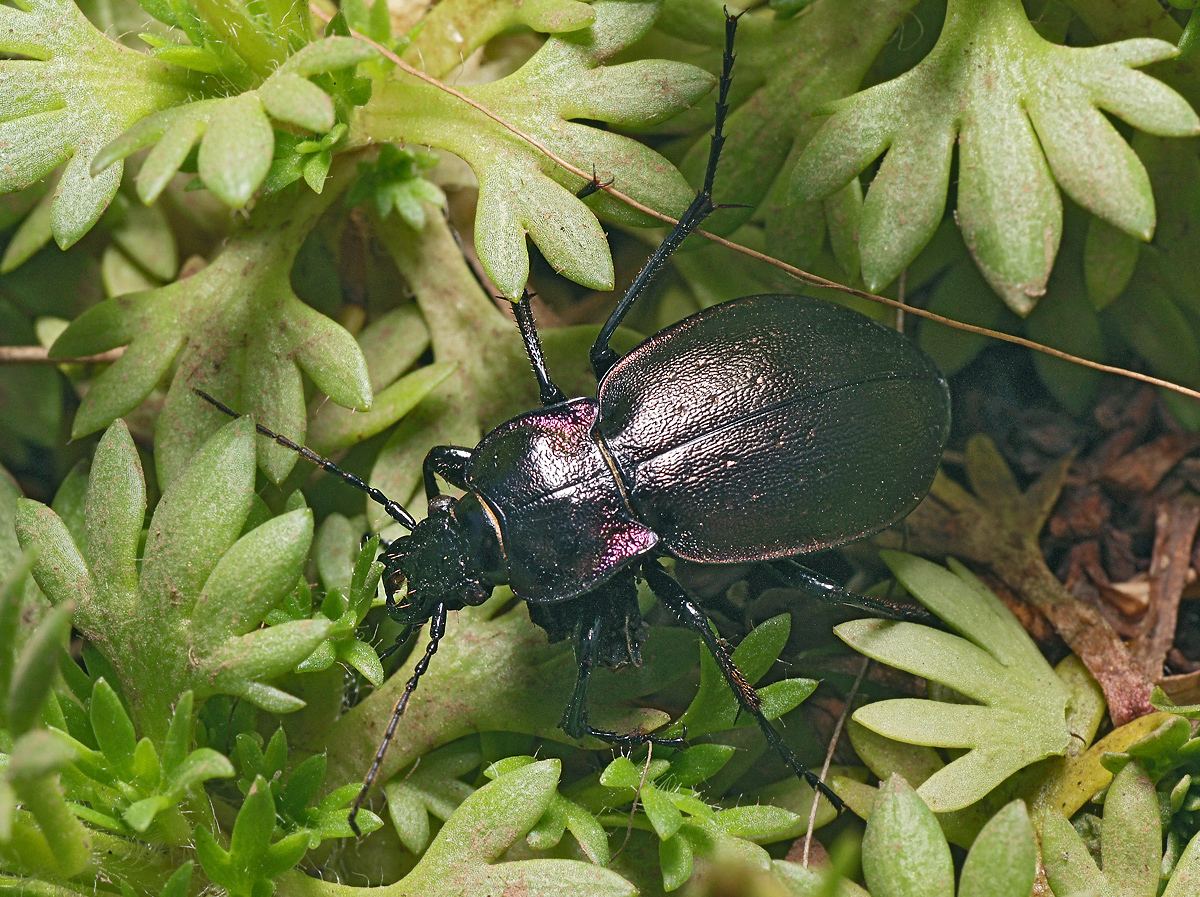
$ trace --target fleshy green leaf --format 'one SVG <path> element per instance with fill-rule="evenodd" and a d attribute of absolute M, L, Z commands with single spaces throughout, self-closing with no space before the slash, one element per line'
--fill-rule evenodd
<path fill-rule="evenodd" d="M 375 394 L 369 412 L 357 412 L 327 404 L 314 416 L 309 429 L 309 444 L 317 454 L 329 454 L 354 445 L 386 429 L 409 413 L 432 391 L 454 373 L 457 365 L 436 363 L 421 367 Z"/>
<path fill-rule="evenodd" d="M 257 91 L 265 110 L 276 120 L 290 123 L 316 133 L 323 133 L 331 129 L 335 122 L 333 104 L 328 95 L 313 83 L 299 76 L 283 73 L 272 79 Z"/>
<path fill-rule="evenodd" d="M 76 623 L 100 652 L 95 662 L 114 651 L 110 670 L 119 669 L 130 720 L 114 692 L 101 681 L 92 697 L 92 727 L 104 753 L 122 778 L 139 775 L 145 788 L 156 785 L 159 760 L 136 759 L 135 730 L 165 747 L 162 757 L 164 792 L 174 804 L 185 790 L 205 779 L 226 774 L 213 757 L 188 751 L 193 701 L 219 692 L 236 695 L 277 712 L 291 712 L 305 703 L 263 681 L 289 671 L 329 635 L 333 622 L 321 618 L 250 631 L 299 579 L 311 534 L 309 510 L 302 508 L 261 524 L 239 539 L 254 500 L 254 431 L 249 418 L 229 422 L 196 452 L 158 502 L 141 555 L 140 573 L 121 614 L 106 613 L 93 596 L 93 577 L 56 514 L 31 502 L 18 532 L 24 542 L 38 544 L 52 563 L 35 569 L 54 603 L 80 598 Z M 128 524 L 116 484 L 130 495 L 143 495 L 136 455 L 124 456 L 128 436 L 119 424 L 101 441 L 88 488 L 89 550 L 97 569 L 116 569 L 114 558 L 134 549 L 124 538 L 106 538 L 108 528 Z M 155 801 L 135 811 L 135 821 L 146 822 L 161 809 Z M 101 496 L 108 495 L 114 507 L 104 511 Z M 119 662 L 130 655 L 137 663 Z M 102 526 L 102 511 L 111 522 Z"/>
<path fill-rule="evenodd" d="M 107 760 L 124 779 L 132 779 L 136 741 L 136 735 L 133 725 L 116 693 L 103 679 L 99 679 L 94 686 L 90 706 L 90 716 L 93 730 L 101 751 Z"/>
<path fill-rule="evenodd" d="M 390 817 L 401 843 L 411 852 L 418 855 L 424 852 L 429 843 L 431 831 L 430 816 L 444 822 L 466 798 L 475 791 L 472 787 L 461 781 L 460 777 L 478 768 L 481 758 L 478 748 L 466 742 L 457 742 L 426 754 L 410 772 L 396 777 L 385 786 Z"/>
<path fill-rule="evenodd" d="M 801 156 L 793 175 L 791 196 L 795 202 L 810 202 L 834 193 L 886 152 L 866 197 L 860 228 L 861 271 L 869 289 L 878 290 L 894 279 L 928 242 L 944 212 L 953 147 L 960 147 L 956 216 L 971 254 L 992 287 L 1018 314 L 1027 314 L 1044 292 L 1061 236 L 1062 207 L 1055 183 L 1084 208 L 1138 239 L 1149 240 L 1155 228 L 1154 203 L 1145 169 L 1103 113 L 1112 113 L 1145 131 L 1166 136 L 1191 136 L 1200 131 L 1200 120 L 1179 94 L 1133 68 L 1176 55 L 1175 46 L 1148 37 L 1090 48 L 1062 47 L 1044 41 L 1029 23 L 1018 0 L 951 0 L 937 46 L 915 69 L 831 106 L 832 115 Z"/>
<path fill-rule="evenodd" d="M 997 813 L 979 833 L 965 862 L 959 884 L 958 897 L 1027 897 L 1032 891 L 1037 873 L 1038 851 L 1032 824 L 1023 804 L 1015 800 Z"/>
<path fill-rule="evenodd" d="M 1071 743 L 1065 717 L 1069 693 L 1013 616 L 997 598 L 959 564 L 950 571 L 912 556 L 886 551 L 884 558 L 907 590 L 960 633 L 961 637 L 915 624 L 868 620 L 851 621 L 835 628 L 836 634 L 851 646 L 870 657 L 947 686 L 973 701 L 969 704 L 950 704 L 914 699 L 899 699 L 867 705 L 854 713 L 853 720 L 898 742 L 969 750 L 932 775 L 917 790 L 926 803 L 937 812 L 955 811 L 976 802 L 1012 773 L 1044 757 L 1064 754 Z"/>
<path fill-rule="evenodd" d="M 1100 897 L 1128 894 L 1156 894 L 1158 887 L 1162 835 L 1155 789 L 1141 763 L 1135 762 L 1126 765 L 1114 779 L 1106 798 L 1101 840 L 1103 867 L 1101 871 L 1077 832 L 1058 812 L 1050 811 L 1042 820 L 1043 860 L 1050 885 L 1056 893 L 1070 894 L 1088 891 Z"/>
<path fill-rule="evenodd" d="M 200 145 L 198 160 L 199 174 L 204 183 L 222 201 L 235 209 L 245 205 L 264 178 L 270 166 L 274 147 L 274 136 L 260 98 L 255 94 L 242 94 L 215 107 Z"/>
<path fill-rule="evenodd" d="M 879 789 L 863 838 L 863 870 L 868 889 L 877 897 L 954 897 L 954 871 L 949 847 L 933 814 L 925 803 L 899 775 L 893 775 Z"/>
<path fill-rule="evenodd" d="M 467 798 L 449 818 L 416 867 L 396 886 L 399 891 L 436 897 L 472 893 L 501 893 L 512 890 L 531 895 L 552 895 L 571 891 L 604 897 L 635 894 L 636 889 L 613 872 L 591 864 L 572 860 L 541 859 L 496 863 L 496 859 L 519 838 L 528 833 L 546 811 L 554 797 L 559 774 L 559 761 L 549 760 L 525 765 L 499 777 Z"/>
<path fill-rule="evenodd" d="M 84 506 L 85 528 L 84 554 L 101 593 L 105 612 L 110 614 L 130 611 L 137 590 L 139 550 L 146 508 L 146 493 L 141 463 L 125 421 L 117 421 L 104 435 L 97 447 L 88 482 L 87 498 Z M 100 609 L 86 607 L 85 616 Z"/>
<path fill-rule="evenodd" d="M 202 181 L 220 200 L 236 208 L 243 207 L 264 182 L 276 151 L 276 137 L 266 117 L 322 135 L 338 130 L 344 134 L 346 125 L 336 125 L 335 104 L 327 90 L 306 79 L 336 69 L 348 69 L 375 55 L 375 50 L 364 42 L 336 35 L 306 45 L 275 70 L 261 73 L 266 77 L 256 88 L 225 98 L 200 99 L 145 117 L 101 149 L 91 164 L 92 173 L 97 175 L 137 150 L 154 145 L 137 177 L 138 195 L 146 204 L 154 201 L 187 158 L 193 146 L 200 141 L 199 174 Z M 202 71 L 216 72 L 222 65 L 213 43 L 202 48 L 172 45 L 155 50 L 158 58 Z M 207 0 L 214 10 L 227 5 L 223 0 Z M 255 31 L 252 27 L 240 31 L 244 36 Z"/>
<path fill-rule="evenodd" d="M 442 78 L 460 64 L 463 58 L 495 36 L 515 26 L 523 25 L 536 31 L 551 34 L 559 34 L 577 31 L 591 25 L 595 18 L 592 9 L 587 3 L 576 0 L 529 0 L 520 4 L 513 4 L 504 0 L 457 0 L 437 5 L 427 14 L 404 56 L 411 63 L 420 62 L 429 73 Z M 372 15 L 379 15 L 377 2 L 372 8 Z"/>
<path fill-rule="evenodd" d="M 61 248 L 72 245 L 90 229 L 112 200 L 121 178 L 120 165 L 93 177 L 89 170 L 94 155 L 109 141 L 145 115 L 187 99 L 190 83 L 180 72 L 117 44 L 90 24 L 78 7 L 68 0 L 36 0 L 17 7 L 7 6 L 0 15 L 0 52 L 23 57 L 0 62 L 7 100 L 0 141 L 7 148 L 0 178 L 0 192 L 8 193 L 31 185 L 67 161 L 48 208 L 49 227 Z"/>
<path fill-rule="evenodd" d="M 585 171 L 595 162 L 599 176 L 617 175 L 622 190 L 647 205 L 678 214 L 686 206 L 690 193 L 680 174 L 653 151 L 629 139 L 572 120 L 597 119 L 616 125 L 641 125 L 660 121 L 702 96 L 712 86 L 711 76 L 694 67 L 661 61 L 605 65 L 605 61 L 646 32 L 658 9 L 651 2 L 597 2 L 590 7 L 596 21 L 590 27 L 550 38 L 528 63 L 510 77 L 463 91 Z M 558 272 L 594 289 L 612 289 L 614 274 L 604 234 L 590 209 L 573 195 L 586 181 L 559 170 L 543 155 L 462 102 L 431 87 L 393 79 L 383 84 L 356 123 L 357 133 L 374 139 L 444 147 L 467 161 L 476 172 L 480 188 L 475 245 L 486 272 L 506 297 L 519 298 L 528 275 L 527 232 Z M 605 212 L 629 221 L 632 217 L 614 204 L 605 204 Z"/>
<path fill-rule="evenodd" d="M 258 627 L 266 614 L 290 592 L 301 573 L 312 537 L 312 512 L 304 509 L 277 517 L 252 530 L 230 547 L 206 581 L 192 614 L 197 636 L 203 644 L 209 644 L 207 625 L 211 623 L 215 633 L 243 635 Z"/>

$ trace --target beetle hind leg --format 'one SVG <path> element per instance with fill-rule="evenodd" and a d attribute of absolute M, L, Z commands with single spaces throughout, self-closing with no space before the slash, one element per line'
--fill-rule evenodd
<path fill-rule="evenodd" d="M 712 199 L 713 184 L 721 151 L 725 141 L 724 125 L 729 109 L 728 96 L 731 85 L 734 60 L 733 46 L 738 16 L 726 14 L 726 39 L 722 73 L 719 81 L 714 128 L 711 136 L 710 149 L 703 185 L 690 205 L 662 243 L 649 258 L 604 325 L 590 351 L 590 362 L 597 379 L 601 380 L 620 358 L 609 345 L 611 338 L 632 307 L 673 253 L 693 230 L 715 209 Z"/>
<path fill-rule="evenodd" d="M 912 622 L 941 629 L 946 625 L 937 617 L 922 606 L 893 601 L 887 598 L 865 595 L 850 591 L 792 560 L 786 559 L 770 563 L 769 567 L 788 587 L 798 590 L 806 596 L 833 607 L 843 607 L 866 612 L 890 620 Z"/>
<path fill-rule="evenodd" d="M 654 593 L 686 626 L 698 634 L 711 654 L 742 708 L 754 717 L 772 749 L 782 758 L 792 771 L 828 799 L 840 814 L 845 802 L 803 764 L 783 741 L 779 733 L 763 713 L 759 695 L 737 667 L 724 641 L 712 630 L 704 614 L 678 583 L 654 560 L 642 565 L 643 574 Z"/>

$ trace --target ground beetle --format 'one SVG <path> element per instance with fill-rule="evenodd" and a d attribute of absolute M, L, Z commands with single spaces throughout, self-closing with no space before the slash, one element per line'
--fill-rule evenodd
<path fill-rule="evenodd" d="M 485 602 L 496 585 L 508 583 L 552 641 L 572 640 L 578 665 L 577 683 L 561 724 L 572 738 L 591 736 L 620 746 L 660 741 L 649 734 L 598 731 L 587 722 L 586 693 L 593 668 L 637 664 L 645 629 L 638 607 L 636 581 L 641 576 L 663 604 L 704 641 L 738 700 L 790 767 L 839 806 L 841 802 L 793 754 L 764 715 L 757 694 L 732 661 L 728 646 L 711 629 L 702 610 L 659 563 L 663 555 L 707 564 L 761 561 L 806 554 L 859 539 L 904 517 L 928 491 L 949 431 L 947 383 L 931 361 L 901 334 L 835 303 L 791 295 L 750 296 L 708 308 L 655 334 L 622 358 L 608 346 L 611 335 L 671 253 L 714 208 L 710 195 L 723 139 L 736 19 L 729 17 L 715 124 L 703 189 L 624 295 L 592 346 L 590 360 L 599 384 L 597 398 L 569 398 L 549 379 L 526 293 L 514 309 L 539 388 L 543 407 L 509 420 L 488 433 L 474 449 L 447 445 L 433 448 L 422 465 L 429 515 L 419 523 L 402 506 L 314 453 L 260 426 L 258 430 L 366 492 L 412 534 L 391 541 L 382 553 L 389 613 L 409 629 L 429 623 L 430 639 L 400 699 L 350 818 L 352 825 L 412 693 L 438 647 L 450 611 Z M 816 598 L 895 615 L 894 605 L 850 593 L 795 564 L 786 565 L 791 583 Z M 460 499 L 440 494 L 437 476 L 466 493 Z M 225 413 L 235 413 L 201 392 Z"/>

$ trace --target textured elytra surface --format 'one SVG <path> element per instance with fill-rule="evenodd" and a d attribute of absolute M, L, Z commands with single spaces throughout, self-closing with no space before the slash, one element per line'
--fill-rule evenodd
<path fill-rule="evenodd" d="M 851 541 L 883 527 L 907 513 L 928 490 L 949 430 L 949 402 L 944 380 L 925 356 L 903 337 L 842 306 L 803 297 L 776 295 L 743 298 L 699 313 L 655 335 L 620 361 L 600 386 L 600 431 L 621 473 L 637 516 L 657 531 L 672 554 L 703 562 L 732 562 L 805 553 Z"/>

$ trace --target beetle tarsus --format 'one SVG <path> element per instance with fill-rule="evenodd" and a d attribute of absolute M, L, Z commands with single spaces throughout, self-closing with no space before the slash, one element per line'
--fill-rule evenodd
<path fill-rule="evenodd" d="M 597 192 L 602 189 L 610 186 L 615 182 L 615 178 L 610 178 L 606 181 L 601 181 L 598 176 L 594 163 L 592 166 L 592 177 L 590 181 L 575 194 L 578 199 L 583 199 Z"/>
<path fill-rule="evenodd" d="M 427 670 L 433 656 L 437 651 L 440 640 L 445 634 L 447 615 L 447 605 L 440 604 L 429 621 L 429 639 L 423 656 L 417 664 L 400 698 L 395 705 L 392 716 L 359 793 L 355 799 L 348 817 L 349 826 L 356 836 L 361 836 L 361 831 L 356 822 L 356 818 L 378 774 L 402 716 L 413 693 L 421 677 Z"/>
<path fill-rule="evenodd" d="M 587 691 L 590 678 L 596 664 L 597 647 L 605 621 L 602 616 L 596 615 L 589 624 L 578 631 L 575 649 L 577 664 L 577 677 L 574 691 L 565 709 L 560 726 L 567 735 L 576 739 L 591 737 L 612 745 L 624 747 L 634 747 L 646 744 L 680 748 L 685 745 L 685 737 L 665 737 L 639 732 L 621 733 L 594 728 L 587 722 Z"/>

